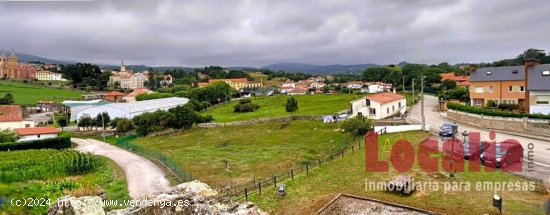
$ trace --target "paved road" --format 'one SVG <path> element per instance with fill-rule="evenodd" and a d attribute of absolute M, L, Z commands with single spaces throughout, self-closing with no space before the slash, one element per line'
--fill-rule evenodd
<path fill-rule="evenodd" d="M 130 197 L 134 199 L 146 195 L 160 192 L 168 190 L 170 186 L 169 182 L 166 178 L 163 170 L 148 159 L 142 157 L 104 142 L 92 139 L 85 139 L 71 138 L 72 142 L 78 145 L 76 149 L 83 152 L 89 152 L 93 154 L 106 157 L 114 161 L 119 166 L 122 168 L 125 174 Z"/>
<path fill-rule="evenodd" d="M 509 133 L 501 133 L 497 132 L 496 141 L 502 141 L 508 139 L 515 139 L 521 143 L 525 151 L 525 159 L 527 159 L 528 146 L 529 142 L 534 144 L 533 153 L 534 157 L 533 159 L 535 165 L 532 172 L 524 171 L 522 175 L 533 177 L 549 181 L 550 179 L 550 140 L 544 140 L 544 138 L 530 138 Z M 446 113 L 439 113 L 438 108 L 438 101 L 437 97 L 429 95 L 425 95 L 425 113 L 426 123 L 430 125 L 430 129 L 433 133 L 437 132 L 438 127 L 446 122 L 455 122 L 447 118 L 446 117 Z M 482 140 L 489 140 L 489 132 L 490 130 L 457 122 L 456 122 L 459 127 L 459 132 L 466 130 L 469 132 L 475 131 L 480 133 Z M 419 121 L 421 120 L 421 107 L 419 102 L 418 104 L 412 107 L 409 114 L 409 117 Z M 524 170 L 526 170 L 526 165 L 528 161 L 524 160 Z"/>

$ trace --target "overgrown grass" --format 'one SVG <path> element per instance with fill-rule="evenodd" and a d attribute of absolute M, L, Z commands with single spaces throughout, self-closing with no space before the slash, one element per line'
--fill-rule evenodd
<path fill-rule="evenodd" d="M 263 123 L 250 126 L 229 127 L 212 129 L 194 129 L 172 136 L 166 136 L 139 138 L 133 142 L 144 147 L 161 151 L 187 171 L 200 180 L 214 186 L 240 185 L 245 182 L 251 181 L 255 178 L 262 178 L 269 177 L 273 174 L 287 171 L 289 167 L 305 160 L 316 159 L 329 153 L 338 151 L 342 145 L 349 144 L 350 140 L 349 134 L 343 134 L 339 131 L 338 124 L 325 124 L 321 122 L 305 121 L 294 121 L 287 123 Z M 226 171 L 225 160 L 229 167 Z"/>
<path fill-rule="evenodd" d="M 96 161 L 96 168 L 88 172 L 82 172 L 67 174 L 44 174 L 48 177 L 38 175 L 33 177 L 25 177 L 26 180 L 21 180 L 9 183 L 4 180 L 0 181 L 0 203 L 3 202 L 0 206 L 0 214 L 46 214 L 48 206 L 21 207 L 13 206 L 8 202 L 12 199 L 31 198 L 42 198 L 49 199 L 52 204 L 60 197 L 67 195 L 79 196 L 94 195 L 98 195 L 102 192 L 106 193 L 107 199 L 123 201 L 129 199 L 127 188 L 123 172 L 113 163 L 106 158 L 94 157 Z M 26 168 L 32 168 L 44 166 L 40 164 L 34 164 Z M 64 153 L 58 151 L 60 157 Z M 27 172 L 21 172 L 22 176 Z M 8 154 L 14 152 L 4 152 Z M 23 167 L 22 171 L 27 170 Z M 20 159 L 26 159 L 25 156 Z M 15 165 L 14 168 L 20 168 Z M 18 159 L 11 157 L 10 159 Z M 52 176 L 57 175 L 57 177 Z"/>
<path fill-rule="evenodd" d="M 26 84 L 19 82 L 11 81 L 0 81 L 0 97 L 3 97 L 6 93 L 10 93 L 14 96 L 15 100 L 15 104 L 24 105 L 32 105 L 36 104 L 40 100 L 44 101 L 48 100 L 61 102 L 65 99 L 79 98 L 81 97 L 81 93 L 64 89 L 59 89 L 47 87 L 41 87 L 36 85 Z"/>
<path fill-rule="evenodd" d="M 234 113 L 233 108 L 239 101 L 235 101 L 210 108 L 205 113 L 213 116 L 215 122 L 228 122 L 248 120 L 259 118 L 290 116 L 291 114 L 286 112 L 285 107 L 286 100 L 291 96 L 281 96 L 261 97 L 252 98 L 252 102 L 259 105 L 259 109 L 253 112 L 245 113 Z M 364 95 L 348 94 L 343 95 L 316 95 L 294 96 L 297 99 L 299 108 L 296 115 L 320 115 L 333 114 L 351 107 L 350 102 L 355 99 L 362 97 Z"/>
<path fill-rule="evenodd" d="M 417 191 L 410 196 L 404 196 L 383 191 L 366 190 L 366 181 L 389 181 L 399 174 L 395 171 L 376 173 L 365 171 L 365 153 L 360 151 L 312 170 L 309 175 L 301 175 L 292 180 L 283 182 L 287 187 L 287 195 L 283 199 L 278 195 L 272 186 L 264 190 L 261 196 L 256 194 L 249 197 L 249 201 L 255 202 L 262 209 L 275 214 L 312 214 L 319 209 L 339 193 L 345 193 L 368 197 L 426 209 L 447 214 L 498 214 L 497 210 L 492 206 L 492 199 L 493 191 L 476 191 L 475 182 L 526 182 L 526 180 L 511 174 L 498 172 L 458 173 L 457 177 L 453 179 L 447 177 L 442 174 L 429 175 L 420 170 L 417 164 L 408 174 L 414 177 L 417 182 L 440 182 L 439 190 L 427 189 Z M 544 196 L 537 191 L 503 191 L 498 193 L 504 200 L 503 214 L 543 214 L 544 210 L 542 206 Z M 442 182 L 469 182 L 473 184 L 470 191 L 451 191 L 445 194 Z M 419 132 L 409 132 L 402 135 L 416 146 L 416 145 L 430 134 Z M 391 134 L 381 136 L 378 145 L 382 145 Z M 381 152 L 381 160 L 388 160 L 389 152 Z"/>

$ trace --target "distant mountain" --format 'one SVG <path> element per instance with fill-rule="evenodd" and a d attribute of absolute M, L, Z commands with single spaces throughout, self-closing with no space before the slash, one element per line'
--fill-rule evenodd
<path fill-rule="evenodd" d="M 20 62 L 24 62 L 27 63 L 32 61 L 36 62 L 40 62 L 48 64 L 64 64 L 77 63 L 75 62 L 59 60 L 54 60 L 38 56 L 29 54 L 21 53 L 17 53 L 16 51 L 16 54 Z M 12 53 L 7 51 L 6 50 L 6 54 Z"/>
<path fill-rule="evenodd" d="M 195 68 L 188 67 L 170 66 L 166 66 L 152 67 L 144 65 L 127 65 L 125 66 L 127 70 L 131 70 L 135 72 L 139 72 L 148 70 L 150 68 L 154 69 L 152 70 L 163 72 L 167 70 L 177 69 L 181 69 L 188 72 L 194 71 Z M 100 65 L 101 70 L 102 69 L 112 70 L 119 69 L 121 65 Z"/>
<path fill-rule="evenodd" d="M 273 64 L 262 67 L 262 69 L 268 69 L 274 71 L 280 71 L 278 70 L 295 73 L 299 72 L 315 74 L 322 74 L 327 75 L 325 74 L 348 73 L 358 73 L 362 72 L 367 68 L 380 66 L 381 65 L 367 63 L 369 64 L 344 65 L 341 64 L 325 65 L 324 66 L 307 64 L 297 63 L 276 63 L 278 64 Z"/>

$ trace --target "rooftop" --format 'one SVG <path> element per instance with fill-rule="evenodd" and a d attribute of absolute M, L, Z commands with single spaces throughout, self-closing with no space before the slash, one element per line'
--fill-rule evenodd
<path fill-rule="evenodd" d="M 23 136 L 29 135 L 48 134 L 56 134 L 60 132 L 55 128 L 53 127 L 34 127 L 32 128 L 25 128 L 15 129 L 15 133 L 18 135 Z"/>
<path fill-rule="evenodd" d="M 530 68 L 529 71 L 529 77 L 527 90 L 542 91 L 550 91 L 550 64 L 542 64 L 540 65 L 536 65 Z"/>
<path fill-rule="evenodd" d="M 365 98 L 371 101 L 373 101 L 377 103 L 382 104 L 388 103 L 394 101 L 405 99 L 405 97 L 401 95 L 392 93 L 393 92 L 388 92 L 386 93 L 380 93 L 367 96 Z"/>
<path fill-rule="evenodd" d="M 470 78 L 470 82 L 475 82 L 498 81 L 521 81 L 525 79 L 525 69 L 523 65 L 521 66 L 513 66 L 497 67 L 493 67 L 479 68 L 472 72 Z"/>
<path fill-rule="evenodd" d="M 0 105 L 0 122 L 9 122 L 22 121 L 23 119 L 23 115 L 22 110 L 20 106 L 12 105 Z"/>

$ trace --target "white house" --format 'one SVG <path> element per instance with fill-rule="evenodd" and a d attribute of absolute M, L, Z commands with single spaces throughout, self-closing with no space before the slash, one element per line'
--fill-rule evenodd
<path fill-rule="evenodd" d="M 356 116 L 360 114 L 368 118 L 377 120 L 386 118 L 392 116 L 396 115 L 400 115 L 404 113 L 406 109 L 406 101 L 405 97 L 401 95 L 389 92 L 387 93 L 381 93 L 370 95 L 360 99 L 351 102 L 352 108 L 352 117 Z"/>
<path fill-rule="evenodd" d="M 529 112 L 532 114 L 550 114 L 550 64 L 544 64 L 540 65 L 536 65 L 529 68 L 529 78 L 528 82 L 529 82 L 527 89 L 529 93 Z"/>
<path fill-rule="evenodd" d="M 12 130 L 20 128 L 25 128 L 34 127 L 35 125 L 36 124 L 32 121 L 24 120 L 22 108 L 20 106 L 12 105 L 0 105 L 0 130 L 2 130 L 7 129 Z"/>
<path fill-rule="evenodd" d="M 312 88 L 320 89 L 324 87 L 326 84 L 323 82 L 312 82 L 309 87 Z"/>
<path fill-rule="evenodd" d="M 56 128 L 52 127 L 35 127 L 33 128 L 25 128 L 15 129 L 15 133 L 21 138 L 17 142 L 28 141 L 39 140 L 53 138 L 57 137 L 59 132 Z"/>
<path fill-rule="evenodd" d="M 367 87 L 367 92 L 370 93 L 374 93 L 387 92 L 391 91 L 392 87 L 392 84 L 385 83 L 381 82 L 368 82 L 366 83 Z"/>
<path fill-rule="evenodd" d="M 62 78 L 62 74 L 60 73 L 56 73 L 48 71 L 37 71 L 36 74 L 36 79 L 40 80 L 55 81 L 67 81 L 67 80 Z"/>
<path fill-rule="evenodd" d="M 364 83 L 359 81 L 352 81 L 354 82 L 349 82 L 346 84 L 347 88 L 352 89 L 361 89 L 363 87 Z"/>
<path fill-rule="evenodd" d="M 295 88 L 296 86 L 295 82 L 289 79 L 287 80 L 286 81 L 282 83 L 282 88 Z"/>

